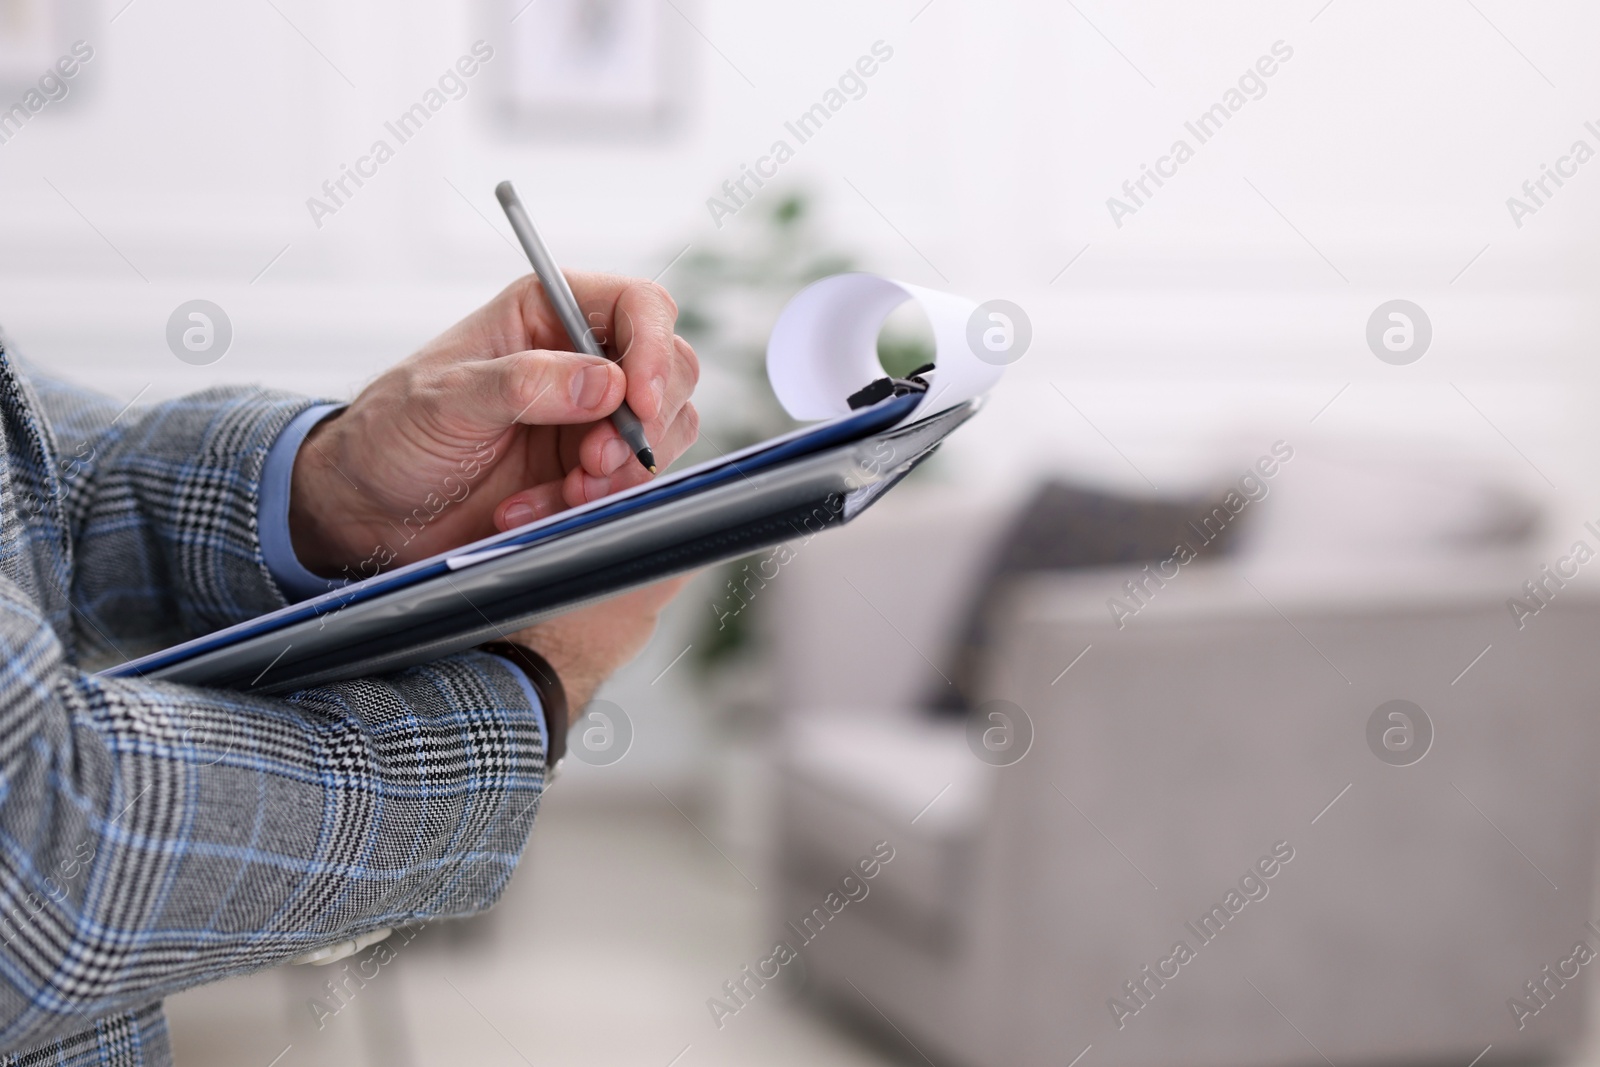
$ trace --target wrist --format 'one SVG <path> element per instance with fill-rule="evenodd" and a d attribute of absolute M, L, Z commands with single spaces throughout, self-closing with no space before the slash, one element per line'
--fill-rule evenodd
<path fill-rule="evenodd" d="M 296 557 L 307 570 L 322 577 L 338 577 L 342 570 L 359 562 L 359 553 L 354 553 L 340 538 L 340 525 L 331 521 L 332 517 L 348 510 L 353 488 L 343 476 L 334 456 L 335 427 L 343 414 L 338 413 L 320 423 L 307 434 L 296 453 L 291 479 L 288 520 L 291 544 Z"/>
<path fill-rule="evenodd" d="M 559 677 L 565 693 L 565 708 L 569 725 L 581 716 L 605 677 L 590 666 L 588 659 L 571 650 L 550 630 L 537 626 L 515 634 L 510 642 L 543 658 Z"/>

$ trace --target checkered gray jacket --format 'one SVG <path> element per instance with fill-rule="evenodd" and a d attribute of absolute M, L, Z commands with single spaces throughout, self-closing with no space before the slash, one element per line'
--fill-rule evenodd
<path fill-rule="evenodd" d="M 282 428 L 311 402 L 258 390 L 219 389 L 137 411 L 22 369 L 0 346 L 0 916 L 0 1064 L 166 1064 L 171 1056 L 160 999 L 173 991 L 276 964 L 316 947 L 371 931 L 482 911 L 500 895 L 519 857 L 543 786 L 544 758 L 536 709 L 506 662 L 481 653 L 462 654 L 394 674 L 313 688 L 278 699 L 152 681 L 98 677 L 87 670 L 256 616 L 285 603 L 263 560 L 256 520 L 258 483 L 267 451 Z"/>

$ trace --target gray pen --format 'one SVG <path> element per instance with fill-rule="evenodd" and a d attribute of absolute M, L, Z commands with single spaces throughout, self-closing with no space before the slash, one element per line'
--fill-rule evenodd
<path fill-rule="evenodd" d="M 610 359 L 595 339 L 568 283 L 533 224 L 510 182 L 504 181 L 496 186 L 495 193 L 518 239 L 543 285 L 547 297 L 577 351 Z M 625 399 L 610 417 L 614 426 L 640 462 L 654 475 L 657 471 L 654 455 L 639 420 Z"/>

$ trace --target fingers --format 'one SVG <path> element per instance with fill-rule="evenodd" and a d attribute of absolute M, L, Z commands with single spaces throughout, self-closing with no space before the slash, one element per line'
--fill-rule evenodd
<path fill-rule="evenodd" d="M 566 270 L 565 275 L 585 319 L 602 345 L 611 346 L 614 355 L 625 351 L 627 344 L 616 344 L 616 309 L 622 303 L 642 330 L 656 336 L 663 347 L 669 342 L 678 307 L 664 288 L 650 281 L 616 275 Z M 572 344 L 535 274 L 520 279 L 500 295 L 513 301 L 520 315 L 524 337 L 521 347 L 571 350 Z"/>
<path fill-rule="evenodd" d="M 622 370 L 603 358 L 562 351 L 528 351 L 491 359 L 452 364 L 442 368 L 427 386 L 435 410 L 465 415 L 471 420 L 502 428 L 518 423 L 539 425 L 580 424 L 600 420 L 620 405 L 627 385 Z"/>
<path fill-rule="evenodd" d="M 586 320 L 597 339 L 621 362 L 629 377 L 627 401 L 646 426 L 654 422 L 660 431 L 669 426 L 698 381 L 699 365 L 692 348 L 673 333 L 679 308 L 664 288 L 652 281 L 576 271 L 565 274 Z M 571 344 L 549 304 L 541 285 L 532 276 L 519 282 L 516 293 L 527 334 L 528 348 L 571 349 Z"/>
<path fill-rule="evenodd" d="M 502 501 L 495 509 L 494 520 L 496 528 L 503 531 L 540 520 L 567 508 L 562 493 L 562 481 L 552 481 L 516 493 Z"/>
<path fill-rule="evenodd" d="M 692 393 L 699 378 L 699 362 L 691 346 L 671 331 L 676 319 L 663 319 L 649 294 L 634 289 L 624 292 L 618 301 L 614 318 L 616 335 L 613 351 L 618 354 L 628 378 L 627 401 L 648 429 L 666 430 Z"/>
<path fill-rule="evenodd" d="M 595 427 L 580 449 L 586 457 L 599 456 L 613 442 L 622 452 L 607 459 L 619 458 L 623 461 L 606 475 L 596 476 L 587 473 L 582 465 L 574 467 L 563 480 L 547 482 L 512 494 L 497 504 L 494 515 L 496 529 L 504 530 L 534 522 L 556 513 L 603 497 L 646 481 L 652 477 L 635 459 L 608 422 Z M 673 425 L 654 447 L 659 462 L 666 465 L 680 456 L 698 437 L 699 414 L 691 404 L 683 407 Z"/>
<path fill-rule="evenodd" d="M 626 371 L 626 399 L 653 439 L 669 428 L 698 383 L 699 361 L 691 346 L 673 332 L 679 308 L 664 288 L 654 282 L 611 275 L 573 271 L 565 273 L 585 319 L 596 338 Z M 536 276 L 526 276 L 501 295 L 515 307 L 520 327 L 513 342 L 530 349 L 565 351 L 573 347 Z"/>
<path fill-rule="evenodd" d="M 621 464 L 598 476 L 590 470 L 600 470 L 626 452 L 626 445 L 619 451 L 609 443 L 618 439 L 615 430 L 607 424 L 592 430 L 579 449 L 584 461 L 568 473 L 563 483 L 563 496 L 569 506 L 577 506 L 647 481 L 652 477 L 629 452 Z M 698 438 L 699 416 L 693 404 L 685 404 L 667 431 L 652 437 L 652 446 L 660 465 L 665 466 L 680 457 Z M 596 461 L 592 468 L 589 461 L 592 456 Z"/>
<path fill-rule="evenodd" d="M 691 409 L 689 398 L 697 382 L 700 367 L 692 349 L 682 338 L 673 337 L 676 357 L 669 369 L 669 378 L 662 397 L 653 387 L 649 389 L 656 414 L 645 414 L 634 398 L 645 386 L 627 362 L 629 403 L 641 420 L 645 435 L 656 455 L 660 467 L 665 468 L 695 441 L 695 432 L 674 440 L 674 428 L 684 411 Z M 617 435 L 604 428 L 598 428 L 582 441 L 578 459 L 588 474 L 598 477 L 608 476 L 630 463 L 632 453 Z"/>
<path fill-rule="evenodd" d="M 636 462 L 631 450 L 608 420 L 591 428 L 579 443 L 577 461 L 588 474 L 597 477 L 609 476 Z M 664 469 L 678 458 L 698 437 L 698 411 L 687 403 L 677 409 L 672 425 L 664 427 L 652 422 L 644 424 L 646 436 L 655 454 L 658 466 Z"/>
<path fill-rule="evenodd" d="M 638 460 L 610 422 L 603 422 L 590 431 L 578 446 L 578 461 L 584 475 L 595 480 L 591 488 L 584 493 L 584 498 L 592 500 L 642 482 L 648 472 L 638 465 Z M 656 467 L 667 467 L 690 448 L 699 436 L 699 411 L 692 405 L 684 405 L 670 428 L 651 437 L 651 449 L 656 455 Z M 604 480 L 611 480 L 610 485 L 599 485 Z"/>

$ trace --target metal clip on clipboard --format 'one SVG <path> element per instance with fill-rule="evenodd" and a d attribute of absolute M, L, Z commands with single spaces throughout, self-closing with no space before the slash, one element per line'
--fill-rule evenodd
<path fill-rule="evenodd" d="M 902 396 L 914 393 L 922 393 L 928 390 L 930 383 L 922 376 L 935 368 L 935 364 L 928 363 L 914 369 L 905 379 L 886 377 L 877 379 L 848 397 L 846 402 L 853 411 L 876 404 L 891 396 Z"/>

